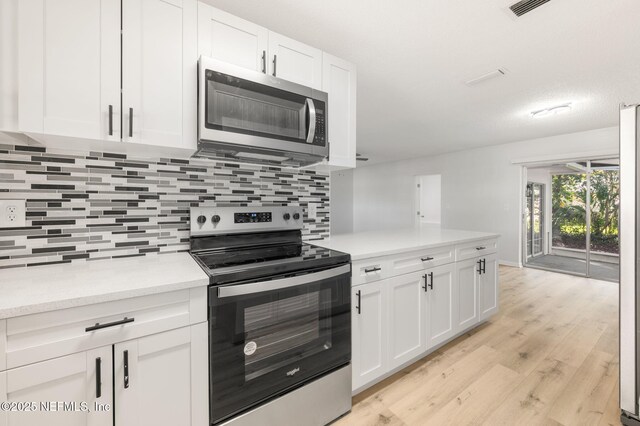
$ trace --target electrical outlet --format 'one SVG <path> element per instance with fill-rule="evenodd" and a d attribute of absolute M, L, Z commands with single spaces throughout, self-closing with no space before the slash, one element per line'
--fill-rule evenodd
<path fill-rule="evenodd" d="M 0 200 L 0 228 L 5 228 L 26 227 L 26 204 L 25 200 Z"/>

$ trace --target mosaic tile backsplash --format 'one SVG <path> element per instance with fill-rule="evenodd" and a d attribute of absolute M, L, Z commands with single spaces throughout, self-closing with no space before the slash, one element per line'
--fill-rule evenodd
<path fill-rule="evenodd" d="M 78 153 L 35 146 L 10 145 L 0 141 L 0 199 L 26 199 L 26 228 L 0 228 L 0 268 L 30 266 L 183 251 L 189 249 L 189 207 L 196 206 L 296 205 L 304 207 L 304 223 L 303 238 L 309 240 L 327 238 L 330 230 L 329 175 L 312 171 L 256 165 L 218 162 L 202 159 L 160 158 L 149 160 L 119 153 L 97 152 Z M 307 207 L 311 202 L 317 204 L 317 218 L 311 221 L 307 216 Z"/>

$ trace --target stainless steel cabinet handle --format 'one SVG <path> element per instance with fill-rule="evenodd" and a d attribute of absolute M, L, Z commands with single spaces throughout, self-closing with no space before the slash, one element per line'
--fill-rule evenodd
<path fill-rule="evenodd" d="M 108 116 L 109 114 L 108 121 L 108 132 L 109 136 L 112 136 L 113 134 L 113 105 L 109 105 L 108 108 Z"/>
<path fill-rule="evenodd" d="M 133 137 L 133 108 L 129 108 L 129 137 Z"/>
<path fill-rule="evenodd" d="M 356 309 L 358 314 L 361 314 L 361 290 L 356 291 L 357 301 Z"/>
<path fill-rule="evenodd" d="M 261 57 L 262 63 L 262 72 L 266 74 L 266 52 L 264 49 L 262 53 L 262 59 Z"/>
<path fill-rule="evenodd" d="M 276 74 L 277 60 L 277 55 L 274 55 L 273 62 L 273 70 L 272 75 L 275 77 L 277 73 Z"/>
<path fill-rule="evenodd" d="M 124 366 L 123 371 L 124 369 L 124 387 L 125 389 L 129 388 L 129 363 L 128 350 L 125 350 L 123 353 Z"/>
<path fill-rule="evenodd" d="M 96 377 L 96 399 L 100 398 L 101 396 L 101 358 L 99 357 L 95 359 Z"/>
<path fill-rule="evenodd" d="M 316 112 L 315 105 L 313 99 L 307 98 L 305 102 L 309 116 L 309 128 L 307 137 L 306 142 L 309 143 L 313 143 L 315 137 L 316 129 Z"/>

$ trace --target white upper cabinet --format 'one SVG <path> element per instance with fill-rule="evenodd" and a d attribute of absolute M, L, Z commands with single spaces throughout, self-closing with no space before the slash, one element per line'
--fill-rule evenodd
<path fill-rule="evenodd" d="M 330 155 L 327 164 L 335 169 L 346 168 L 356 167 L 356 70 L 355 65 L 327 53 L 323 53 L 322 90 L 329 94 L 328 117 L 328 132 L 330 147 Z"/>
<path fill-rule="evenodd" d="M 124 141 L 176 148 L 195 149 L 197 140 L 196 104 L 197 96 L 197 0 L 127 0 L 123 5 L 123 137 Z"/>
<path fill-rule="evenodd" d="M 199 1 L 198 6 L 198 55 L 203 55 L 246 68 L 265 73 L 267 72 L 267 56 L 269 33 L 267 29 L 210 6 Z"/>
<path fill-rule="evenodd" d="M 19 0 L 18 44 L 19 80 L 19 130 L 25 132 L 117 141 L 120 137 L 120 0 Z"/>
<path fill-rule="evenodd" d="M 269 30 L 269 73 L 274 76 L 299 84 L 320 90 L 322 89 L 322 51 Z"/>

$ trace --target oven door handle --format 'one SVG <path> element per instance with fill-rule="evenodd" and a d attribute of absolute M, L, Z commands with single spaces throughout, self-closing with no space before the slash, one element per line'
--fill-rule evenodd
<path fill-rule="evenodd" d="M 232 297 L 282 289 L 311 283 L 322 280 L 338 276 L 350 272 L 351 268 L 349 264 L 330 269 L 298 276 L 246 284 L 238 285 L 230 285 L 218 287 L 218 298 Z"/>

